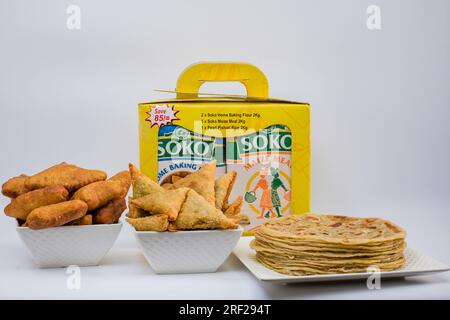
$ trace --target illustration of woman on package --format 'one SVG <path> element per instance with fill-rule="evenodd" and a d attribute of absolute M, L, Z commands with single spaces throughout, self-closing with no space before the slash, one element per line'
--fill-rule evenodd
<path fill-rule="evenodd" d="M 269 187 L 269 184 L 266 178 L 269 174 L 268 172 L 268 168 L 262 168 L 260 171 L 259 179 L 253 191 L 253 192 L 257 193 L 255 192 L 259 189 L 263 190 L 262 191 L 260 203 L 261 212 L 257 219 L 263 219 L 266 212 L 268 209 L 268 214 L 270 211 L 270 217 L 274 217 L 276 216 L 274 212 L 272 207 L 271 190 Z"/>
<path fill-rule="evenodd" d="M 289 191 L 287 189 L 280 178 L 280 175 L 277 169 L 272 167 L 270 170 L 271 170 L 271 174 L 273 177 L 273 179 L 271 183 L 271 195 L 272 207 L 276 209 L 277 217 L 281 217 L 280 206 L 281 208 L 281 201 L 278 193 L 278 189 L 281 188 L 284 190 L 285 194 Z"/>

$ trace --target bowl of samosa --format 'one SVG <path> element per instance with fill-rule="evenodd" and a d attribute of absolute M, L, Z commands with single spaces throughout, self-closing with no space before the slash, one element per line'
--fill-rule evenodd
<path fill-rule="evenodd" d="M 122 171 L 108 179 L 106 173 L 102 171 L 81 168 L 71 164 L 60 163 L 31 176 L 21 175 L 10 179 L 2 185 L 2 194 L 12 199 L 4 210 L 5 214 L 16 219 L 18 235 L 30 252 L 35 263 L 40 267 L 63 267 L 71 265 L 85 266 L 98 265 L 113 245 L 123 225 L 119 222 L 121 214 L 126 210 L 126 197 L 131 181 L 129 171 Z"/>
<path fill-rule="evenodd" d="M 133 194 L 129 199 L 129 209 L 126 220 L 135 230 L 134 234 L 140 248 L 148 263 L 156 273 L 186 273 L 215 272 L 230 254 L 237 243 L 243 231 L 239 224 L 241 217 L 240 212 L 242 201 L 241 196 L 232 203 L 228 204 L 228 198 L 236 177 L 236 171 L 229 172 L 215 180 L 216 161 L 204 165 L 198 170 L 161 186 L 143 174 L 133 165 L 129 164 Z"/>

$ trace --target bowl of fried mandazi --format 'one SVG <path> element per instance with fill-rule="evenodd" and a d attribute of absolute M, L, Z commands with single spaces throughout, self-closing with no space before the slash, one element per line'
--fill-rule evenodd
<path fill-rule="evenodd" d="M 199 230 L 168 232 L 146 231 L 135 231 L 134 233 L 139 246 L 148 263 L 155 272 L 160 274 L 181 273 L 193 273 L 216 272 L 230 254 L 237 243 L 243 231 L 241 227 L 236 229 L 222 230 Z"/>
<path fill-rule="evenodd" d="M 64 267 L 72 265 L 82 266 L 94 266 L 98 265 L 114 244 L 122 228 L 122 222 L 112 224 L 100 224 L 73 226 L 65 226 L 36 230 L 26 227 L 17 227 L 17 231 L 20 238 L 28 249 L 36 265 L 42 268 L 49 268 Z"/>
<path fill-rule="evenodd" d="M 98 265 L 113 245 L 122 227 L 119 221 L 122 214 L 127 207 L 125 198 L 131 183 L 129 171 L 122 171 L 107 179 L 107 174 L 100 170 L 85 169 L 72 164 L 60 163 L 30 176 L 22 175 L 11 178 L 2 185 L 2 194 L 10 198 L 10 202 L 4 209 L 5 214 L 11 218 L 15 218 L 18 224 L 17 231 L 20 238 L 29 250 L 34 260 L 39 267 L 63 267 L 72 265 L 85 266 Z"/>

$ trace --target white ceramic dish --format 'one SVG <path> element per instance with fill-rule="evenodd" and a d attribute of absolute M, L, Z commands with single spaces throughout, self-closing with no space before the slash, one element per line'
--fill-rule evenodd
<path fill-rule="evenodd" d="M 235 248 L 233 252 L 237 257 L 250 271 L 254 276 L 260 280 L 281 283 L 310 282 L 333 281 L 359 279 L 367 279 L 373 273 L 358 273 L 338 274 L 320 275 L 294 276 L 284 275 L 266 268 L 256 260 L 255 253 L 249 246 L 254 237 L 243 237 Z M 450 267 L 442 263 L 424 255 L 411 248 L 406 248 L 405 253 L 406 263 L 402 268 L 394 271 L 384 272 L 380 272 L 381 278 L 406 277 L 448 271 Z"/>
<path fill-rule="evenodd" d="M 64 267 L 71 265 L 84 266 L 91 266 L 98 265 L 103 257 L 107 254 L 117 238 L 122 227 L 122 222 L 115 224 L 104 224 L 80 226 L 64 226 L 38 230 L 33 230 L 27 227 L 17 227 L 18 235 L 29 250 L 36 264 L 41 268 Z"/>
<path fill-rule="evenodd" d="M 231 230 L 204 230 L 186 231 L 168 232 L 134 231 L 136 239 L 146 259 L 152 268 L 157 273 L 191 273 L 214 272 L 219 268 L 232 251 L 241 236 L 243 229 L 239 228 Z"/>

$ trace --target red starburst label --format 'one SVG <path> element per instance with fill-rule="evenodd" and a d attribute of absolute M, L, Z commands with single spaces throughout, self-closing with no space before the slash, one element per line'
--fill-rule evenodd
<path fill-rule="evenodd" d="M 155 105 L 151 107 L 151 109 L 146 113 L 150 116 L 145 119 L 145 120 L 150 122 L 152 127 L 156 125 L 159 127 L 170 124 L 172 124 L 172 122 L 176 120 L 181 120 L 175 115 L 179 112 L 178 110 L 174 110 L 174 106 L 164 105 Z"/>

